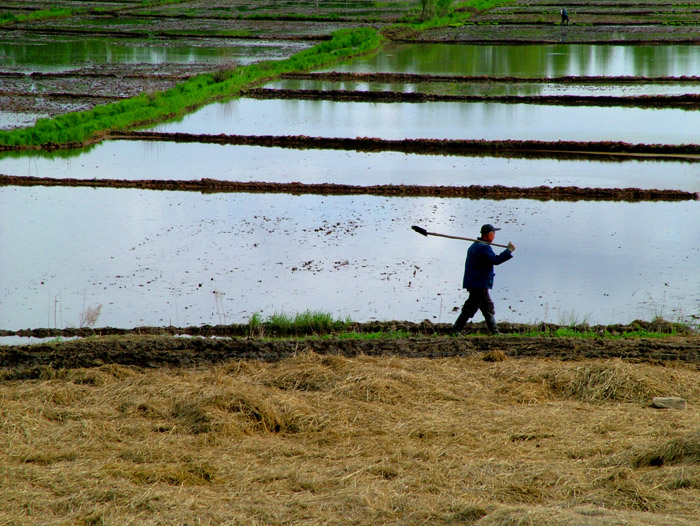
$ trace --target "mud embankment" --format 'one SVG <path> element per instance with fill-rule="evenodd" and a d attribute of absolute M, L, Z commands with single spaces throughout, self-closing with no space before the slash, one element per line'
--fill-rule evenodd
<path fill-rule="evenodd" d="M 267 340 L 252 338 L 181 338 L 157 336 L 85 339 L 66 342 L 0 348 L 0 379 L 24 379 L 50 376 L 52 370 L 66 368 L 95 367 L 107 364 L 117 364 L 150 368 L 168 366 L 187 367 L 245 359 L 252 360 L 277 361 L 305 351 L 346 356 L 396 356 L 412 358 L 440 358 L 462 356 L 476 356 L 493 351 L 499 351 L 509 358 L 531 357 L 570 360 L 617 358 L 637 362 L 648 362 L 660 364 L 679 362 L 700 364 L 700 340 L 697 336 L 677 337 L 661 339 L 627 339 L 623 340 L 552 338 L 499 337 L 478 336 L 465 338 L 431 337 L 368 339 L 291 339 Z"/>
<path fill-rule="evenodd" d="M 287 73 L 281 75 L 280 79 L 346 82 L 399 83 L 488 83 L 511 84 L 515 83 L 556 84 L 602 84 L 606 85 L 631 84 L 667 84 L 700 83 L 700 76 L 662 76 L 658 77 L 628 76 L 573 76 L 551 77 L 481 76 L 442 75 L 426 74 L 402 73 L 361 73 L 329 71 L 331 72 Z"/>
<path fill-rule="evenodd" d="M 484 155 L 506 157 L 531 158 L 580 159 L 608 159 L 621 160 L 627 157 L 639 158 L 646 157 L 662 160 L 667 157 L 673 160 L 700 161 L 700 144 L 667 145 L 663 144 L 635 144 L 618 141 L 569 141 L 450 139 L 384 139 L 368 137 L 344 138 L 325 137 L 262 135 L 202 134 L 125 131 L 109 133 L 104 139 L 238 145 L 300 149 L 325 149 L 364 152 L 381 152 L 388 151 L 406 153 L 438 155 L 478 156 Z"/>
<path fill-rule="evenodd" d="M 300 100 L 318 100 L 342 102 L 358 102 L 411 103 L 444 102 L 522 104 L 569 106 L 617 107 L 642 108 L 678 108 L 692 110 L 700 109 L 700 94 L 664 95 L 613 96 L 603 95 L 592 96 L 578 95 L 560 95 L 556 96 L 544 95 L 457 95 L 411 92 L 377 91 L 327 90 L 303 89 L 299 90 L 285 89 L 256 88 L 242 92 L 245 97 L 263 100 L 285 99 Z"/>
<path fill-rule="evenodd" d="M 519 199 L 569 201 L 677 201 L 700 200 L 700 194 L 677 190 L 666 190 L 631 188 L 584 188 L 572 186 L 562 187 L 508 187 L 499 185 L 487 186 L 478 185 L 464 186 L 379 185 L 364 186 L 324 183 L 319 184 L 260 182 L 241 182 L 210 179 L 190 180 L 133 180 L 49 178 L 0 175 L 0 186 L 50 186 L 104 188 L 128 188 L 169 191 L 189 191 L 207 193 L 280 193 L 298 195 L 308 194 L 317 195 L 370 195 L 394 197 L 431 197 L 485 199 L 496 200 Z"/>

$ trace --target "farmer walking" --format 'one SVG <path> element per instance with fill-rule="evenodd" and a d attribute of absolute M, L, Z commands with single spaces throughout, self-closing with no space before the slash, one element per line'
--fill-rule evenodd
<path fill-rule="evenodd" d="M 467 321 L 475 315 L 478 310 L 482 312 L 488 329 L 491 334 L 499 334 L 495 319 L 495 308 L 488 291 L 493 287 L 495 273 L 493 267 L 511 259 L 515 246 L 509 242 L 506 249 L 496 256 L 490 244 L 494 241 L 496 233 L 501 228 L 496 228 L 489 224 L 481 226 L 481 236 L 468 248 L 463 281 L 463 288 L 467 289 L 469 295 L 463 306 L 460 314 L 453 326 L 452 333 L 457 334 L 463 329 Z"/>
<path fill-rule="evenodd" d="M 560 11 L 561 17 L 561 25 L 565 25 L 563 24 L 569 25 L 569 19 L 568 14 L 566 10 L 562 8 Z"/>

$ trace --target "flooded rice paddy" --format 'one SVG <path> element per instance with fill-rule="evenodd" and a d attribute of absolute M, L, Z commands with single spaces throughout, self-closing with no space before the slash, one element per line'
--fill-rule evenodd
<path fill-rule="evenodd" d="M 518 247 L 513 260 L 498 268 L 494 294 L 499 318 L 515 322 L 566 321 L 573 314 L 594 323 L 624 322 L 661 314 L 680 317 L 700 310 L 700 286 L 695 269 L 700 250 L 700 222 L 696 221 L 698 203 L 631 203 L 504 201 L 451 199 L 221 194 L 208 195 L 131 190 L 3 187 L 0 191 L 0 244 L 14 249 L 0 252 L 0 318 L 4 329 L 77 326 L 85 306 L 103 305 L 99 326 L 190 325 L 247 321 L 255 312 L 321 310 L 360 321 L 400 319 L 450 322 L 466 297 L 460 288 L 466 243 L 419 236 L 409 228 L 414 223 L 445 234 L 475 236 L 481 223 L 488 221 L 503 227 L 496 242 L 512 241 Z"/>
<path fill-rule="evenodd" d="M 482 80 L 472 78 L 468 81 L 438 82 L 421 81 L 409 82 L 371 82 L 360 80 L 345 80 L 341 81 L 305 79 L 285 79 L 267 84 L 265 88 L 272 89 L 297 90 L 335 90 L 413 93 L 424 93 L 440 95 L 467 96 L 594 96 L 618 96 L 671 95 L 700 94 L 700 81 L 673 84 L 669 82 L 659 83 L 648 82 L 639 84 L 602 84 L 598 82 L 587 83 L 583 80 L 577 83 L 529 82 L 516 81 L 496 82 L 491 78 Z"/>
<path fill-rule="evenodd" d="M 323 137 L 371 137 L 393 140 L 406 138 L 514 140 L 575 141 L 622 141 L 634 143 L 673 144 L 695 143 L 697 136 L 698 112 L 679 109 L 655 109 L 553 106 L 528 104 L 438 102 L 414 103 L 385 103 L 322 101 L 277 99 L 263 100 L 241 98 L 233 101 L 209 105 L 175 122 L 154 126 L 153 131 L 199 134 L 284 135 L 303 135 Z"/>
<path fill-rule="evenodd" d="M 667 189 L 700 192 L 700 163 L 662 160 L 647 160 L 631 158 L 623 161 L 497 158 L 486 156 L 463 156 L 407 154 L 399 152 L 368 152 L 191 143 L 136 141 L 107 141 L 81 151 L 23 154 L 0 154 L 1 173 L 27 177 L 132 180 L 195 180 L 206 178 L 228 181 L 300 182 L 307 184 L 327 183 L 365 186 L 387 184 L 457 186 L 492 184 L 515 187 L 556 186 L 571 186 L 605 188 Z"/>
<path fill-rule="evenodd" d="M 346 63 L 326 68 L 333 71 L 364 73 L 379 72 L 394 72 L 420 74 L 508 77 L 617 76 L 643 76 L 647 77 L 694 76 L 700 72 L 700 48 L 690 45 L 634 45 L 546 44 L 533 45 L 507 44 L 497 45 L 441 44 L 432 43 L 428 44 L 389 44 L 375 54 L 367 57 L 359 57 Z"/>
<path fill-rule="evenodd" d="M 700 282 L 697 278 L 700 229 L 698 202 L 546 201 L 537 200 L 182 192 L 126 189 L 0 186 L 0 329 L 77 326 L 86 307 L 103 305 L 97 326 L 188 325 L 245 322 L 255 313 L 323 311 L 360 321 L 401 319 L 452 322 L 465 298 L 461 283 L 466 243 L 419 236 L 409 228 L 416 224 L 433 231 L 475 238 L 482 222 L 503 227 L 496 242 L 512 241 L 518 247 L 513 260 L 498 268 L 494 294 L 498 319 L 514 322 L 559 322 L 621 323 L 658 316 L 681 320 L 700 314 Z M 609 158 L 547 159 L 271 147 L 110 139 L 81 151 L 5 153 L 0 156 L 0 175 L 62 179 L 188 180 L 205 178 L 226 181 L 328 183 L 340 185 L 380 185 L 552 187 L 671 189 L 700 192 L 700 163 L 692 159 Z M 696 144 L 698 116 L 695 110 L 484 102 L 353 102 L 272 97 L 263 99 L 245 98 L 209 105 L 181 119 L 150 128 L 162 132 L 280 136 L 579 141 L 621 141 L 652 144 Z M 333 67 L 335 71 L 501 77 L 648 76 L 666 79 L 658 82 L 494 83 L 487 80 L 425 83 L 338 82 L 286 79 L 266 86 L 286 89 L 426 91 L 494 95 L 659 95 L 696 93 L 699 84 L 689 78 L 670 83 L 667 79 L 700 72 L 694 48 L 679 46 L 436 46 L 388 46 L 372 57 Z M 224 58 L 206 50 L 193 63 Z M 189 60 L 175 55 L 165 61 Z"/>
<path fill-rule="evenodd" d="M 33 40 L 0 40 L 0 70 L 27 73 L 52 73 L 68 71 L 76 68 L 101 64 L 226 64 L 237 63 L 243 65 L 252 63 L 263 59 L 279 59 L 286 58 L 310 45 L 309 43 L 289 41 L 264 41 L 227 39 L 226 44 L 203 41 L 195 45 L 160 39 L 149 40 L 124 38 L 72 37 L 65 37 L 58 38 L 37 38 Z"/>

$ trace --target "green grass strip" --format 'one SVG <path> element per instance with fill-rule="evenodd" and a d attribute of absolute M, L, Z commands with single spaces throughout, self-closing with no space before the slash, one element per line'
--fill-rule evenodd
<path fill-rule="evenodd" d="M 75 145 L 97 140 L 108 131 L 121 130 L 149 125 L 183 115 L 211 102 L 233 98 L 239 94 L 243 88 L 263 82 L 282 74 L 295 71 L 306 71 L 378 49 L 382 38 L 374 28 L 358 28 L 349 30 L 340 30 L 333 33 L 330 39 L 281 61 L 264 61 L 230 70 L 198 75 L 166 91 L 140 95 L 132 98 L 96 107 L 88 111 L 65 114 L 52 119 L 38 119 L 34 126 L 15 130 L 0 131 L 0 145 L 12 147 L 33 147 L 55 145 Z"/>
<path fill-rule="evenodd" d="M 83 11 L 84 10 L 74 11 L 76 10 L 57 8 L 52 8 L 50 9 L 38 10 L 28 14 L 16 15 L 12 13 L 0 13 L 0 25 L 22 22 L 55 18 L 63 18 L 72 16 Z"/>

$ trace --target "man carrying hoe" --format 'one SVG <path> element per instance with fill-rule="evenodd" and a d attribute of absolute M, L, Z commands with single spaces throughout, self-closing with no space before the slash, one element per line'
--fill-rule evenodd
<path fill-rule="evenodd" d="M 484 316 L 489 332 L 494 335 L 499 333 L 495 319 L 495 308 L 488 291 L 493 287 L 494 277 L 493 265 L 498 265 L 512 258 L 512 252 L 515 251 L 515 246 L 509 242 L 506 249 L 496 256 L 491 246 L 497 232 L 501 228 L 496 228 L 489 224 L 481 226 L 481 236 L 469 247 L 465 264 L 465 271 L 463 281 L 463 286 L 469 293 L 469 297 L 465 302 L 458 318 L 454 323 L 452 333 L 457 334 L 463 329 L 467 321 L 472 318 L 479 309 Z"/>

